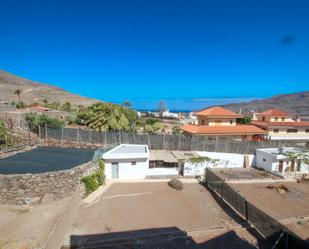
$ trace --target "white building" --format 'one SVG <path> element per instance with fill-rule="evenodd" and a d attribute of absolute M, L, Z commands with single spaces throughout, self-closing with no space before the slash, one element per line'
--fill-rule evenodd
<path fill-rule="evenodd" d="M 290 153 L 296 155 L 306 151 L 296 148 L 288 147 L 290 148 L 276 148 L 256 149 L 256 167 L 261 168 L 267 171 L 272 172 L 283 175 L 292 175 L 295 173 L 298 175 L 305 174 L 309 174 L 309 166 L 302 161 L 300 157 L 295 159 L 296 160 L 292 160 L 286 155 Z"/>
<path fill-rule="evenodd" d="M 147 145 L 138 145 L 126 144 L 122 144 L 108 151 L 101 156 L 105 162 L 105 174 L 107 179 L 115 178 L 124 179 L 144 179 L 147 173 L 149 166 L 149 150 Z"/>

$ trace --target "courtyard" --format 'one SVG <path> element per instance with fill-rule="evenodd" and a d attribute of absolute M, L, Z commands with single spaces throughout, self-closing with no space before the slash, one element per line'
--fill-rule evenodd
<path fill-rule="evenodd" d="M 191 180 L 185 183 L 182 191 L 177 191 L 169 187 L 166 181 L 125 183 L 114 183 L 103 193 L 96 199 L 91 202 L 82 202 L 78 210 L 72 225 L 71 229 L 67 234 L 64 245 L 72 244 L 72 238 L 80 237 L 95 236 L 104 238 L 117 234 L 132 233 L 132 231 L 145 231 L 149 230 L 162 231 L 172 227 L 180 231 L 188 232 L 196 243 L 200 244 L 218 237 L 227 238 L 233 234 L 235 240 L 229 240 L 230 248 L 256 248 L 257 238 L 253 236 L 244 228 L 241 220 L 229 210 L 222 208 L 207 189 L 196 181 Z"/>

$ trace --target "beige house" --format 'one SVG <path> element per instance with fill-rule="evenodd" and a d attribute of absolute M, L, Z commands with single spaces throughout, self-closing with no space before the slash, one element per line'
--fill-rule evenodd
<path fill-rule="evenodd" d="M 260 128 L 268 132 L 268 138 L 273 140 L 278 139 L 301 140 L 309 140 L 309 121 L 302 121 L 294 116 L 290 114 L 277 109 L 272 109 L 261 113 L 257 113 L 253 115 L 253 118 L 251 123 Z"/>
<path fill-rule="evenodd" d="M 194 114 L 197 118 L 197 124 L 187 124 L 181 127 L 184 133 L 192 135 L 201 135 L 209 137 L 216 137 L 221 136 L 241 139 L 248 140 L 258 140 L 264 137 L 267 133 L 267 132 L 253 125 L 249 125 L 239 124 L 236 121 L 237 118 L 242 118 L 243 116 L 241 115 L 221 107 L 212 107 L 195 113 Z"/>

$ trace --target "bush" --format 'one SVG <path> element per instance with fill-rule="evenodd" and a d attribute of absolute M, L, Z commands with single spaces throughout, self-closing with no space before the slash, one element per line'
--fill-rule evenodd
<path fill-rule="evenodd" d="M 64 123 L 63 121 L 57 118 L 50 117 L 45 114 L 27 113 L 25 117 L 25 119 L 30 129 L 35 132 L 38 132 L 38 127 L 40 126 L 44 126 L 45 124 L 52 127 L 57 128 L 61 127 Z"/>
<path fill-rule="evenodd" d="M 100 186 L 105 184 L 105 176 L 104 172 L 105 168 L 104 162 L 103 160 L 99 160 L 99 169 L 94 173 L 90 175 L 83 177 L 81 180 L 84 184 L 85 185 L 86 195 L 88 195 L 93 192 Z"/>
<path fill-rule="evenodd" d="M 178 191 L 181 191 L 183 189 L 183 185 L 181 181 L 175 178 L 171 179 L 168 183 L 168 185 Z"/>

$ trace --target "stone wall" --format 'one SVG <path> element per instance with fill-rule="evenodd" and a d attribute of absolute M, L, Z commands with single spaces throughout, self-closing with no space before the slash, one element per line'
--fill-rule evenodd
<path fill-rule="evenodd" d="M 26 204 L 34 205 L 39 204 L 42 202 L 61 199 L 71 195 L 76 189 L 80 185 L 80 178 L 91 173 L 98 169 L 98 165 L 91 162 L 89 162 L 68 170 L 57 171 L 38 174 L 16 174 L 8 175 L 0 174 L 0 204 L 15 204 L 19 205 Z"/>

